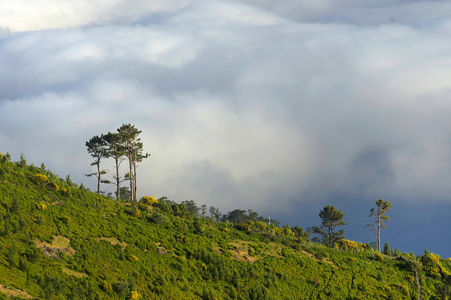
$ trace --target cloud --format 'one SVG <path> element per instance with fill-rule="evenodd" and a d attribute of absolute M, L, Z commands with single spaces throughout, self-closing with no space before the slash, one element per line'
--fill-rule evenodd
<path fill-rule="evenodd" d="M 7 0 L 0 3 L 0 26 L 8 29 L 13 32 L 28 31 L 36 31 L 50 29 L 64 29 L 90 25 L 113 25 L 128 24 L 147 14 L 154 12 L 171 11 L 175 11 L 184 7 L 192 1 L 178 0 L 165 1 L 161 0 L 155 0 L 150 2 L 137 0 L 128 1 L 122 0 L 111 0 L 93 1 L 81 0 L 74 2 L 70 2 L 54 0 L 42 0 L 38 1 L 22 0 L 19 1 Z"/>

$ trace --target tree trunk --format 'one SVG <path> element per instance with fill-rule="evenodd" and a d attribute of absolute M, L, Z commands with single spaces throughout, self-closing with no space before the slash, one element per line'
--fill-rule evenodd
<path fill-rule="evenodd" d="M 134 194 L 135 200 L 136 202 L 137 188 L 137 165 L 138 164 L 134 163 L 134 172 L 133 176 L 134 180 Z"/>
<path fill-rule="evenodd" d="M 98 180 L 97 187 L 97 194 L 100 195 L 100 190 L 101 178 L 100 163 L 97 163 L 97 172 L 98 170 L 97 175 Z"/>
<path fill-rule="evenodd" d="M 377 239 L 378 247 L 378 251 L 381 252 L 381 247 L 380 243 L 381 244 L 380 240 L 381 230 L 381 219 L 379 215 L 378 218 L 378 224 Z"/>
<path fill-rule="evenodd" d="M 131 153 L 129 153 L 129 163 L 130 187 L 130 202 L 133 202 L 134 198 L 134 186 L 133 169 L 133 157 Z"/>
<path fill-rule="evenodd" d="M 117 157 L 115 158 L 116 164 L 116 182 L 117 188 L 116 197 L 118 201 L 120 198 L 120 184 L 119 169 L 120 165 L 119 164 L 119 158 Z"/>

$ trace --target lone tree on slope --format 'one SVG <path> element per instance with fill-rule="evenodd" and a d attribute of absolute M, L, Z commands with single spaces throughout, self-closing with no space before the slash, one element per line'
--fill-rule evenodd
<path fill-rule="evenodd" d="M 374 232 L 377 240 L 377 245 L 379 253 L 381 250 L 381 229 L 385 229 L 387 227 L 385 223 L 385 222 L 389 222 L 390 218 L 386 214 L 391 207 L 391 203 L 388 201 L 381 199 L 375 201 L 376 207 L 377 205 L 377 210 L 374 209 L 376 208 L 371 208 L 369 217 L 375 217 L 376 219 L 374 223 L 366 225 L 371 228 L 369 229 Z"/>
<path fill-rule="evenodd" d="M 334 231 L 337 227 L 342 226 L 348 224 L 343 221 L 344 215 L 341 211 L 337 210 L 334 206 L 328 205 L 324 209 L 320 211 L 319 216 L 322 219 L 321 226 L 317 226 L 313 227 L 313 233 L 317 234 L 321 236 L 321 238 L 315 237 L 313 241 L 318 241 L 330 247 L 331 247 L 337 242 L 342 239 L 344 234 L 344 230 Z"/>

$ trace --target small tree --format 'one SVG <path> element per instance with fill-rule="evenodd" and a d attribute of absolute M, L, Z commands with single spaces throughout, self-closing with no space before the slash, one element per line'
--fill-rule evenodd
<path fill-rule="evenodd" d="M 342 226 L 348 224 L 343 221 L 344 215 L 341 211 L 337 210 L 334 206 L 328 205 L 324 209 L 320 211 L 319 216 L 322 219 L 321 226 L 317 226 L 313 227 L 313 233 L 320 235 L 321 237 L 319 241 L 328 246 L 331 247 L 337 242 L 343 238 L 344 233 L 343 229 L 336 232 L 334 231 L 337 227 Z M 316 237 L 315 240 L 318 240 Z"/>
<path fill-rule="evenodd" d="M 381 250 L 381 229 L 385 229 L 387 226 L 383 223 L 388 222 L 389 222 L 390 218 L 386 215 L 387 211 L 391 208 L 391 205 L 389 201 L 386 201 L 382 199 L 380 199 L 375 202 L 377 209 L 376 211 L 375 208 L 371 208 L 369 217 L 375 217 L 376 219 L 374 223 L 373 224 L 369 224 L 366 226 L 370 228 L 370 230 L 374 232 L 377 240 L 377 245 L 379 253 Z"/>
<path fill-rule="evenodd" d="M 97 172 L 84 175 L 89 177 L 93 176 L 97 176 L 97 194 L 101 195 L 100 194 L 100 185 L 102 181 L 101 176 L 107 172 L 100 169 L 100 165 L 102 158 L 107 157 L 107 152 L 106 143 L 103 137 L 95 136 L 88 141 L 86 143 L 87 150 L 94 159 L 90 166 L 97 166 Z M 104 183 L 109 182 L 107 181 L 103 181 Z"/>

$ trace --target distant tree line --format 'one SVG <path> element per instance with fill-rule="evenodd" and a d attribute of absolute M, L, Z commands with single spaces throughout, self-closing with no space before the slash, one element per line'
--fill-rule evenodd
<path fill-rule="evenodd" d="M 85 175 L 89 177 L 93 176 L 97 177 L 97 193 L 100 194 L 100 187 L 102 182 L 108 184 L 112 183 L 116 185 L 116 198 L 121 200 L 121 183 L 125 181 L 129 181 L 129 198 L 131 202 L 136 201 L 137 189 L 137 170 L 140 163 L 151 155 L 147 153 L 143 155 L 143 144 L 139 135 L 143 132 L 130 124 L 124 124 L 114 132 L 109 132 L 100 136 L 96 135 L 86 142 L 87 151 L 94 159 L 90 166 L 96 166 L 96 172 Z M 108 172 L 101 168 L 101 163 L 104 158 L 112 158 L 115 163 L 115 172 L 111 173 L 112 177 L 114 178 L 114 182 L 102 178 Z M 120 173 L 120 165 L 124 160 L 128 160 L 128 172 L 122 177 Z"/>

